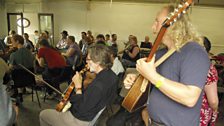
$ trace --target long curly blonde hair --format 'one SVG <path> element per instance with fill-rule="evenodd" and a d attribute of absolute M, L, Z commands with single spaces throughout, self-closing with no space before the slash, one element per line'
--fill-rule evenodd
<path fill-rule="evenodd" d="M 188 42 L 192 42 L 193 41 L 199 43 L 202 47 L 203 45 L 203 39 L 199 33 L 193 25 L 190 20 L 189 15 L 189 11 L 187 11 L 186 14 L 184 14 L 171 26 L 167 29 L 167 33 L 174 42 L 177 50 L 179 50 L 182 46 Z M 173 12 L 175 8 L 174 5 L 168 5 L 163 8 L 163 9 L 167 9 L 168 13 L 169 13 Z"/>

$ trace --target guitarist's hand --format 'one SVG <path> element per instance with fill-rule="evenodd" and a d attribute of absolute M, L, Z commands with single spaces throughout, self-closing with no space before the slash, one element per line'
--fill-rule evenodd
<path fill-rule="evenodd" d="M 124 81 L 124 85 L 126 89 L 130 89 L 134 82 L 137 77 L 137 75 L 133 74 L 127 74 L 127 75 Z"/>
<path fill-rule="evenodd" d="M 153 81 L 158 79 L 156 78 L 158 74 L 156 71 L 155 62 L 155 55 L 154 55 L 150 62 L 146 62 L 146 58 L 142 58 L 137 61 L 136 68 L 139 73 L 147 79 L 152 82 L 155 82 Z"/>

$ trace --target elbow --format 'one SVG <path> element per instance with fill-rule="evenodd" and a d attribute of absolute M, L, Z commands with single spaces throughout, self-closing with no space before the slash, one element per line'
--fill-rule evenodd
<path fill-rule="evenodd" d="M 185 101 L 185 105 L 190 108 L 193 108 L 196 104 L 198 100 L 198 98 L 189 98 L 189 99 Z"/>
<path fill-rule="evenodd" d="M 193 108 L 196 104 L 196 102 L 187 102 L 185 105 L 190 108 Z"/>
<path fill-rule="evenodd" d="M 209 101 L 209 106 L 214 110 L 216 110 L 218 108 L 218 104 L 219 104 L 218 100 L 212 99 L 214 100 Z"/>

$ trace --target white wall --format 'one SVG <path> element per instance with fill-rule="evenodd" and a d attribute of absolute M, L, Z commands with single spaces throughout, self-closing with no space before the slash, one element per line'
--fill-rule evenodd
<path fill-rule="evenodd" d="M 7 11 L 11 8 L 17 8 L 13 10 L 16 11 L 23 10 L 24 16 L 31 20 L 31 26 L 24 30 L 31 33 L 38 28 L 37 13 L 41 12 L 54 14 L 54 21 L 55 41 L 57 42 L 60 38 L 60 32 L 63 30 L 67 30 L 70 35 L 75 35 L 78 42 L 81 37 L 80 32 L 88 30 L 92 30 L 94 35 L 101 33 L 105 34 L 108 33 L 116 33 L 118 36 L 118 41 L 121 49 L 123 46 L 122 42 L 127 40 L 128 35 L 132 34 L 137 36 L 139 41 L 143 40 L 145 35 L 149 35 L 151 37 L 151 41 L 153 41 L 155 37 L 152 36 L 151 27 L 155 16 L 157 12 L 163 5 L 161 4 L 128 3 L 124 3 L 114 2 L 111 7 L 109 2 L 91 2 L 89 8 L 87 2 L 82 2 L 72 1 L 66 0 L 68 1 L 61 1 L 53 2 L 55 1 L 29 4 L 25 4 L 25 7 L 18 4 L 12 6 L 12 4 L 8 5 Z M 224 27 L 222 21 L 224 18 L 224 8 L 210 7 L 200 7 L 196 6 L 193 8 L 192 17 L 193 23 L 197 26 L 199 31 L 210 39 L 213 45 L 212 50 L 213 53 L 223 52 L 224 48 L 222 41 L 224 41 L 224 36 L 222 28 Z M 2 35 L 1 31 L 0 35 Z"/>
<path fill-rule="evenodd" d="M 7 26 L 6 23 L 7 25 L 7 20 L 5 8 L 2 3 L 0 6 L 0 38 L 4 38 L 7 34 Z"/>
<path fill-rule="evenodd" d="M 224 52 L 224 43 L 223 45 L 224 39 L 224 31 L 221 29 L 224 28 L 224 22 L 223 24 L 224 18 L 224 8 L 205 7 L 194 7 L 192 14 L 192 20 L 194 23 L 198 28 L 198 29 L 201 33 L 203 35 L 208 37 L 212 44 L 212 48 L 211 52 L 217 53 L 220 52 Z"/>
<path fill-rule="evenodd" d="M 24 18 L 26 18 L 30 20 L 30 26 L 26 28 L 24 28 L 24 33 L 28 33 L 29 35 L 30 40 L 34 42 L 34 31 L 39 29 L 38 24 L 38 17 L 37 13 L 23 13 Z"/>

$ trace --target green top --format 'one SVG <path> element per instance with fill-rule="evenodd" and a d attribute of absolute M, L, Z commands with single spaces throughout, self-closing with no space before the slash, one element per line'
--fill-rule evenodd
<path fill-rule="evenodd" d="M 34 64 L 34 57 L 30 50 L 29 50 L 25 48 L 21 48 L 19 49 L 15 52 L 10 55 L 9 64 L 13 65 L 15 68 L 20 68 L 16 65 L 20 64 L 26 67 L 27 68 L 33 68 Z"/>

